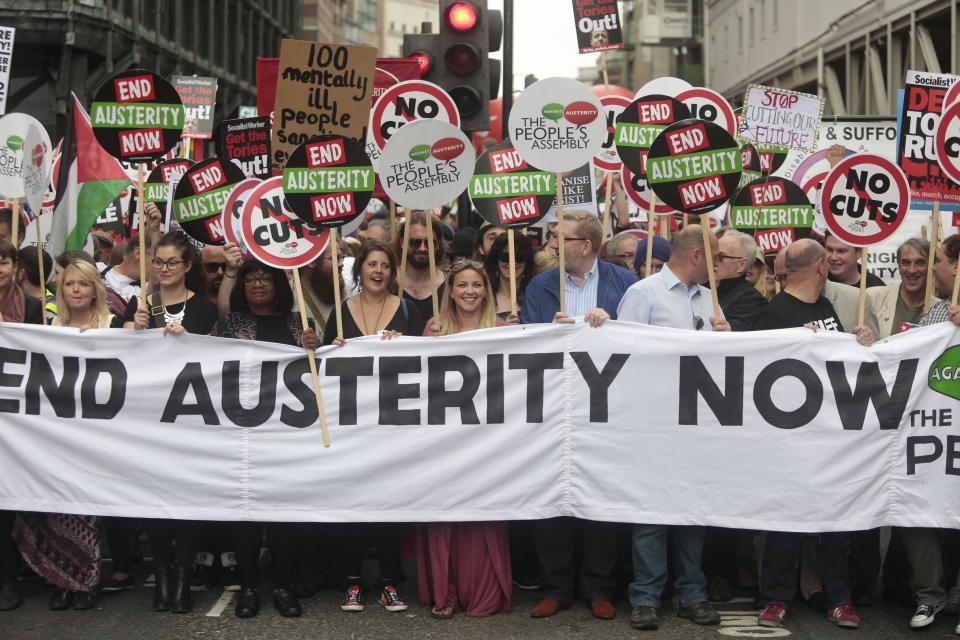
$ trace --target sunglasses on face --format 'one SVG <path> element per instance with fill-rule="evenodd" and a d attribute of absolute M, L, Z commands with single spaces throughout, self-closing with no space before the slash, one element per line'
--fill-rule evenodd
<path fill-rule="evenodd" d="M 409 238 L 409 245 L 414 248 L 418 248 L 427 244 L 427 238 Z"/>
<path fill-rule="evenodd" d="M 227 266 L 227 262 L 221 262 L 209 261 L 207 262 L 203 262 L 203 266 L 206 272 L 211 274 L 215 273 L 219 270 L 225 271 Z"/>

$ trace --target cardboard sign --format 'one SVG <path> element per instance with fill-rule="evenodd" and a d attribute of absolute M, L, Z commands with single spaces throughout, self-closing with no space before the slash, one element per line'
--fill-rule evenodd
<path fill-rule="evenodd" d="M 570 210 L 575 209 L 587 211 L 599 215 L 599 209 L 597 201 L 597 190 L 594 181 L 594 170 L 592 165 L 587 164 L 562 175 L 563 196 L 564 210 Z M 552 204 L 543 218 L 548 221 L 556 221 L 558 209 L 555 198 Z"/>
<path fill-rule="evenodd" d="M 6 102 L 10 86 L 9 80 L 12 63 L 13 48 L 16 28 L 10 27 L 0 27 L 0 115 L 6 113 Z"/>
<path fill-rule="evenodd" d="M 420 120 L 408 124 L 398 130 L 387 143 L 380 161 L 380 177 L 382 185 L 389 197 L 402 207 L 414 209 L 429 209 L 440 206 L 456 198 L 468 188 L 474 169 L 476 157 L 471 143 L 462 131 L 454 125 L 437 120 Z"/>
<path fill-rule="evenodd" d="M 379 168 L 380 158 L 387 143 L 397 130 L 408 123 L 417 120 L 437 120 L 460 127 L 460 115 L 456 105 L 452 98 L 444 89 L 430 82 L 419 80 L 410 80 L 395 84 L 384 91 L 371 111 L 366 146 L 366 150 L 375 168 Z"/>
<path fill-rule="evenodd" d="M 718 124 L 735 137 L 737 133 L 738 123 L 733 109 L 727 100 L 720 94 L 710 89 L 699 87 L 695 87 L 675 95 L 676 99 L 682 102 L 688 107 L 691 117 Z"/>
<path fill-rule="evenodd" d="M 621 114 L 616 120 L 615 133 L 615 143 L 619 157 L 632 174 L 639 176 L 646 176 L 646 158 L 653 140 L 668 126 L 676 121 L 690 118 L 689 109 L 679 100 L 663 94 L 651 94 L 635 99 Z"/>
<path fill-rule="evenodd" d="M 939 121 L 935 134 L 935 146 L 938 162 L 944 173 L 955 183 L 960 183 L 960 103 L 954 102 L 943 113 Z"/>
<path fill-rule="evenodd" d="M 132 69 L 117 74 L 105 82 L 96 93 L 90 111 L 91 121 L 96 138 L 102 147 L 114 157 L 133 163 L 145 162 L 159 159 L 179 141 L 185 120 L 185 112 L 180 98 L 175 89 L 165 80 L 156 74 L 142 69 Z"/>
<path fill-rule="evenodd" d="M 221 217 L 228 197 L 236 184 L 244 180 L 245 176 L 236 165 L 223 158 L 209 158 L 193 165 L 180 179 L 174 192 L 173 213 L 176 220 L 186 233 L 196 240 L 204 244 L 223 245 L 226 240 Z"/>
<path fill-rule="evenodd" d="M 222 123 L 222 133 L 224 156 L 239 166 L 245 175 L 265 179 L 272 176 L 270 161 L 270 116 L 263 116 L 241 119 L 227 120 Z"/>
<path fill-rule="evenodd" d="M 622 49 L 624 46 L 617 0 L 573 0 L 573 10 L 579 50 L 581 54 L 617 49 Z"/>
<path fill-rule="evenodd" d="M 600 149 L 607 135 L 601 102 L 588 87 L 574 80 L 563 78 L 547 78 L 531 85 L 519 96 L 510 113 L 509 136 L 521 156 L 527 161 L 543 170 L 555 172 L 569 171 L 588 163 Z"/>
<path fill-rule="evenodd" d="M 189 160 L 180 158 L 161 161 L 149 174 L 144 186 L 145 202 L 153 202 L 160 210 L 166 221 L 168 209 L 167 204 L 171 197 L 171 192 L 182 177 L 189 169 L 193 163 Z"/>
<path fill-rule="evenodd" d="M 319 137 L 298 147 L 290 156 L 283 173 L 283 188 L 289 209 L 298 217 L 309 224 L 320 227 L 340 227 L 361 215 L 371 197 L 375 184 L 375 176 L 369 158 L 360 144 L 337 134 Z"/>
<path fill-rule="evenodd" d="M 277 81 L 271 146 L 273 169 L 282 169 L 289 155 L 299 145 L 319 135 L 338 134 L 361 143 L 365 140 L 374 80 L 376 48 L 368 47 L 319 43 L 284 39 L 281 43 L 279 69 Z"/>
<path fill-rule="evenodd" d="M 935 141 L 936 128 L 944 107 L 948 90 L 957 82 L 957 76 L 913 71 L 908 71 L 898 119 L 897 163 L 907 177 L 912 198 L 924 200 L 956 203 L 960 202 L 960 186 L 944 175 L 938 162 Z"/>
<path fill-rule="evenodd" d="M 707 213 L 723 205 L 734 193 L 739 182 L 742 166 L 739 148 L 735 140 L 725 129 L 713 123 L 695 119 L 687 119 L 675 123 L 664 129 L 651 145 L 647 161 L 647 178 L 651 187 L 660 199 L 678 211 L 695 214 Z"/>
<path fill-rule="evenodd" d="M 209 77 L 185 76 L 173 76 L 171 80 L 184 105 L 185 119 L 182 137 L 206 139 L 212 138 L 217 90 L 217 78 Z"/>
<path fill-rule="evenodd" d="M 777 145 L 804 150 L 814 150 L 817 142 L 817 133 L 825 102 L 824 98 L 809 94 L 758 85 L 748 85 L 745 96 L 741 122 L 740 137 L 757 143 Z"/>
<path fill-rule="evenodd" d="M 234 186 L 225 203 L 222 213 L 222 225 L 226 242 L 237 244 L 245 258 L 250 254 L 242 235 L 242 211 L 247 200 L 255 188 L 261 184 L 262 180 L 255 178 L 247 178 Z"/>
<path fill-rule="evenodd" d="M 824 181 L 820 196 L 820 207 L 827 227 L 831 234 L 852 246 L 870 246 L 883 240 L 895 232 L 907 216 L 911 199 L 907 179 L 902 170 L 886 158 L 870 154 L 856 154 L 845 158 L 832 169 Z"/>
<path fill-rule="evenodd" d="M 501 228 L 524 228 L 537 222 L 546 214 L 555 198 L 556 191 L 555 174 L 538 170 L 523 160 L 510 141 L 506 140 L 491 148 L 479 156 L 468 190 L 473 205 L 484 220 Z"/>
<path fill-rule="evenodd" d="M 754 233 L 754 237 L 757 247 L 766 255 L 777 254 L 779 251 L 795 241 L 795 234 L 793 228 L 783 228 L 779 229 L 759 230 Z"/>
<path fill-rule="evenodd" d="M 329 230 L 311 227 L 295 216 L 289 208 L 283 193 L 283 176 L 276 176 L 262 182 L 248 196 L 241 213 L 241 226 L 242 238 L 251 255 L 266 264 L 283 269 L 294 269 L 308 264 L 321 255 L 329 240 Z"/>
<path fill-rule="evenodd" d="M 14 112 L 0 118 L 0 196 L 9 200 L 21 199 L 26 201 L 34 215 L 39 215 L 43 197 L 50 174 L 50 157 L 52 153 L 52 145 L 46 130 L 38 120 L 27 114 Z M 28 196 L 25 181 L 30 179 L 32 192 Z M 40 188 L 40 183 L 44 184 L 37 204 L 36 189 Z M 42 160 L 39 166 L 35 164 L 38 158 Z M 31 175 L 25 177 L 25 170 Z"/>
<path fill-rule="evenodd" d="M 814 209 L 809 199 L 800 187 L 786 178 L 765 176 L 752 181 L 740 190 L 733 203 L 731 218 L 731 226 L 740 229 L 766 229 L 786 227 L 797 228 L 808 228 L 814 225 Z"/>
<path fill-rule="evenodd" d="M 635 221 L 645 220 L 650 208 L 650 200 L 653 193 L 650 188 L 645 175 L 633 174 L 625 165 L 621 172 L 621 184 L 627 197 L 641 210 L 636 213 L 642 213 L 643 218 L 630 218 Z M 655 204 L 654 215 L 669 215 L 677 213 L 677 211 L 659 199 Z"/>
<path fill-rule="evenodd" d="M 622 167 L 622 162 L 619 156 L 615 142 L 616 120 L 631 103 L 631 99 L 621 96 L 607 95 L 600 98 L 600 102 L 603 108 L 606 120 L 606 137 L 599 153 L 594 157 L 593 162 L 596 166 L 607 171 L 620 171 Z"/>

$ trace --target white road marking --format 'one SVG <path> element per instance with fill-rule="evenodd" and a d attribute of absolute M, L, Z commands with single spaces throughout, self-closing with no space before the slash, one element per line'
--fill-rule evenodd
<path fill-rule="evenodd" d="M 224 591 L 220 597 L 210 610 L 206 613 L 206 617 L 220 617 L 225 610 L 230 604 L 236 592 Z"/>
<path fill-rule="evenodd" d="M 790 631 L 784 628 L 761 627 L 757 623 L 756 614 L 744 612 L 722 613 L 720 626 L 718 633 L 725 636 L 736 637 L 757 637 L 770 638 L 791 636 Z"/>

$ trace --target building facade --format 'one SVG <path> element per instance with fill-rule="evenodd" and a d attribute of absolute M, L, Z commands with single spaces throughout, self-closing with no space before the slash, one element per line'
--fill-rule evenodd
<path fill-rule="evenodd" d="M 826 96 L 826 115 L 891 115 L 897 111 L 897 91 L 902 88 L 907 70 L 953 73 L 957 68 L 957 5 L 953 0 L 707 0 L 705 18 L 707 85 L 725 95 L 732 103 L 741 104 L 747 83 L 764 84 Z"/>
<path fill-rule="evenodd" d="M 432 26 L 432 32 L 436 33 L 438 29 L 439 7 L 437 0 L 381 0 L 381 30 L 380 57 L 402 57 L 403 35 L 421 33 L 423 22 L 429 22 Z"/>

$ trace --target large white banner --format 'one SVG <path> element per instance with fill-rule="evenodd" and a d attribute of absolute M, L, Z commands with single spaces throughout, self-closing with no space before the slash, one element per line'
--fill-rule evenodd
<path fill-rule="evenodd" d="M 361 339 L 317 351 L 333 446 L 323 448 L 305 355 L 293 347 L 245 341 L 120 330 L 87 331 L 0 324 L 0 509 L 214 520 L 343 521 L 457 521 L 527 519 L 566 515 L 621 522 L 693 524 L 796 531 L 856 530 L 884 525 L 960 527 L 960 430 L 953 415 L 960 393 L 960 332 L 951 324 L 912 330 L 867 349 L 848 335 L 799 329 L 741 334 L 715 334 L 610 322 L 597 330 L 579 324 L 507 327 L 442 338 Z"/>

